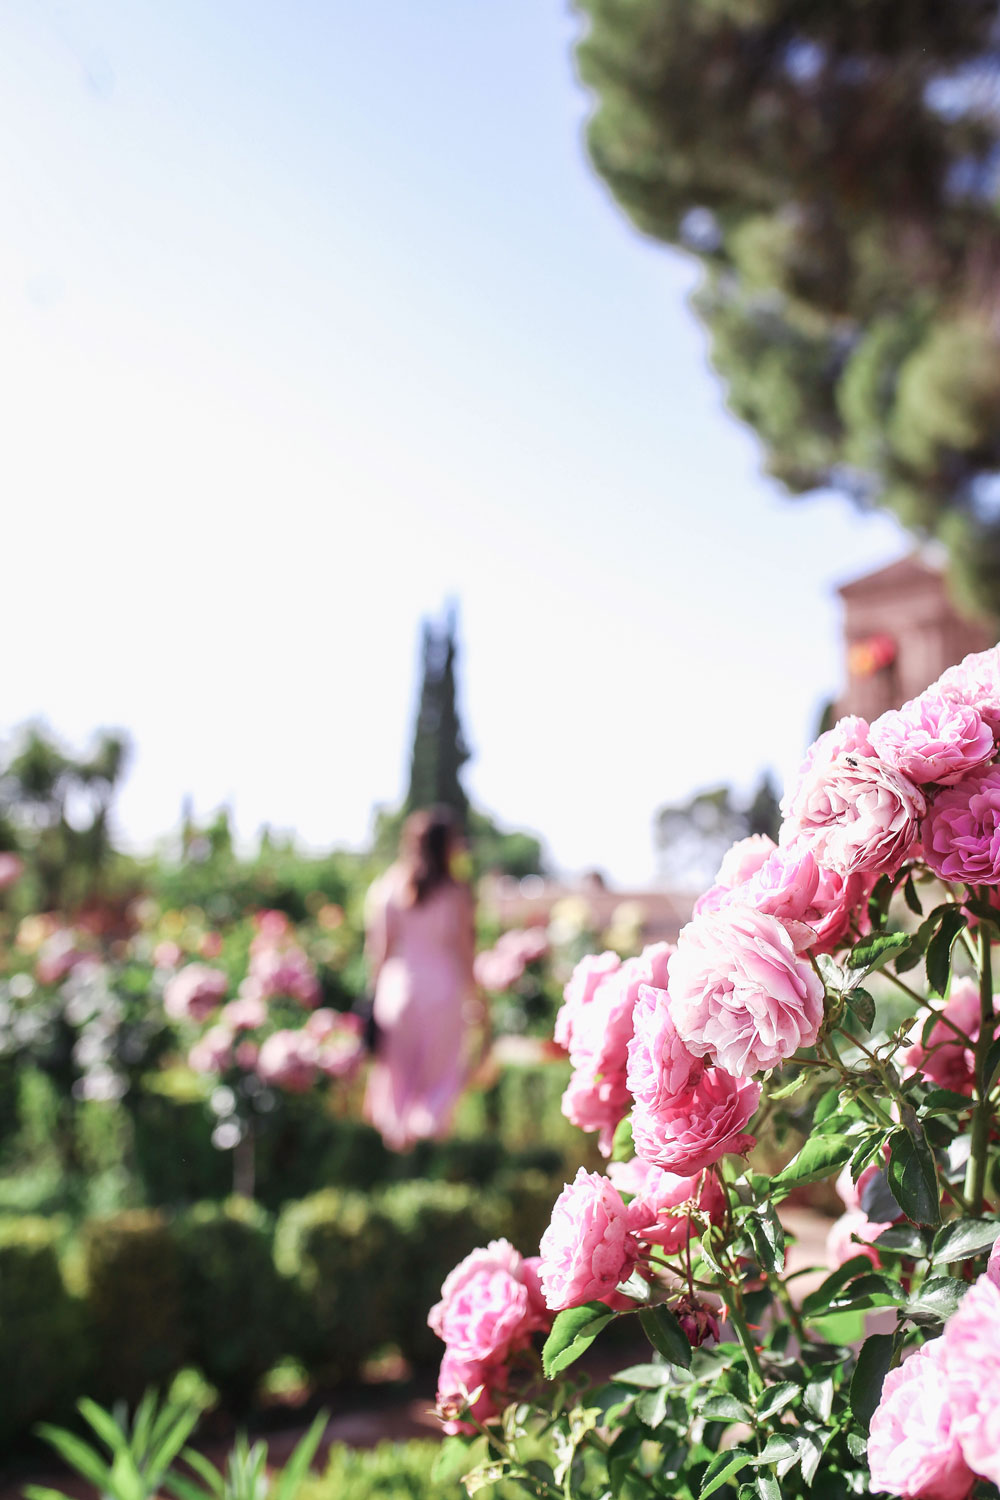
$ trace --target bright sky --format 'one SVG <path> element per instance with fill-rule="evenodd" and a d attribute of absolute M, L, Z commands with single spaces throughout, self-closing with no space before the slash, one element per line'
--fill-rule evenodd
<path fill-rule="evenodd" d="M 686 297 L 696 278 L 693 264 L 635 236 L 586 162 L 581 133 L 587 102 L 573 76 L 566 0 L 170 0 L 0 0 L 0 144 L 5 228 L 0 240 L 4 684 L 2 729 L 38 714 L 76 743 L 101 724 L 127 727 L 136 749 L 120 808 L 121 832 L 138 847 L 175 828 L 185 792 L 201 814 L 228 800 L 246 836 L 266 821 L 317 846 L 364 841 L 373 803 L 398 801 L 404 788 L 420 617 L 460 598 L 465 727 L 476 750 L 469 790 L 503 821 L 540 830 L 562 868 L 603 867 L 622 884 L 652 876 L 651 815 L 657 806 L 724 779 L 746 788 L 766 764 L 783 776 L 796 762 L 842 672 L 834 585 L 890 560 L 906 548 L 893 522 L 857 516 L 838 498 L 789 503 L 760 475 L 756 440 L 728 416 Z"/>

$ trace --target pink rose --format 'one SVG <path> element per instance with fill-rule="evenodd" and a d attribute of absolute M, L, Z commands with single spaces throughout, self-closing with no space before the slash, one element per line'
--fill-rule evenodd
<path fill-rule="evenodd" d="M 958 1309 L 947 1322 L 942 1339 L 947 1380 L 947 1393 L 952 1415 L 952 1429 L 958 1440 L 965 1461 L 976 1475 L 1000 1484 L 1000 1288 L 988 1273 L 979 1278 L 965 1295 Z"/>
<path fill-rule="evenodd" d="M 152 956 L 154 965 L 159 968 L 176 968 L 183 961 L 184 951 L 176 942 L 169 940 L 163 940 L 155 945 Z"/>
<path fill-rule="evenodd" d="M 268 1017 L 267 1007 L 261 999 L 253 997 L 242 997 L 229 1002 L 224 1006 L 220 1017 L 221 1021 L 233 1031 L 254 1030 L 266 1024 Z"/>
<path fill-rule="evenodd" d="M 607 1300 L 613 1296 L 619 1283 L 627 1279 L 639 1255 L 639 1245 L 630 1230 L 628 1212 L 617 1189 L 607 1178 L 580 1168 L 572 1184 L 567 1184 L 554 1205 L 551 1220 L 541 1239 L 539 1274 L 546 1305 L 553 1311 L 581 1305 L 591 1300 Z"/>
<path fill-rule="evenodd" d="M 972 707 L 994 731 L 1000 731 L 1000 647 L 996 646 L 985 651 L 967 655 L 961 663 L 946 670 L 934 686 L 952 701 Z"/>
<path fill-rule="evenodd" d="M 584 1069 L 576 1069 L 572 1075 L 561 1099 L 561 1113 L 576 1127 L 586 1132 L 599 1132 L 598 1147 L 604 1157 L 611 1155 L 615 1130 L 628 1111 L 631 1101 L 622 1076 L 617 1074 L 610 1078 L 601 1078 Z"/>
<path fill-rule="evenodd" d="M 804 788 L 811 784 L 816 774 L 831 767 L 842 754 L 869 756 L 874 752 L 868 737 L 869 726 L 866 720 L 856 716 L 846 716 L 817 738 L 809 748 L 804 759 L 781 801 L 781 813 L 788 824 L 798 823 L 794 810 L 802 796 Z M 783 844 L 795 835 L 783 824 L 778 841 Z"/>
<path fill-rule="evenodd" d="M 716 884 L 732 889 L 748 880 L 759 870 L 776 848 L 773 840 L 765 834 L 755 834 L 734 843 L 723 858 L 716 876 Z"/>
<path fill-rule="evenodd" d="M 924 857 L 929 867 L 945 881 L 982 885 L 993 885 L 1000 881 L 1000 767 L 991 766 L 940 792 L 934 800 L 923 822 L 921 831 Z"/>
<path fill-rule="evenodd" d="M 703 1063 L 693 1055 L 679 1035 L 672 1019 L 668 990 L 642 985 L 633 1016 L 634 1030 L 628 1048 L 626 1081 L 629 1095 L 646 1109 L 654 1112 L 668 1105 L 671 1100 L 688 1088 L 703 1071 Z"/>
<path fill-rule="evenodd" d="M 928 783 L 952 784 L 993 758 L 995 748 L 993 731 L 982 719 L 975 708 L 951 700 L 938 689 L 931 688 L 899 709 L 885 712 L 872 724 L 870 732 L 871 743 L 883 764 L 893 767 L 918 786 Z"/>
<path fill-rule="evenodd" d="M 263 1042 L 257 1061 L 257 1073 L 263 1082 L 297 1093 L 307 1092 L 316 1080 L 317 1066 L 316 1043 L 303 1031 L 277 1030 Z"/>
<path fill-rule="evenodd" d="M 954 980 L 949 998 L 942 1011 L 942 1017 L 930 1030 L 926 1045 L 918 1041 L 903 1053 L 905 1077 L 918 1072 L 936 1086 L 972 1096 L 975 1079 L 975 1060 L 971 1048 L 955 1031 L 963 1032 L 974 1045 L 980 1033 L 980 1002 L 978 984 L 964 976 Z"/>
<path fill-rule="evenodd" d="M 1000 1236 L 991 1250 L 985 1275 L 994 1285 L 1000 1288 Z"/>
<path fill-rule="evenodd" d="M 321 993 L 319 983 L 312 965 L 305 951 L 292 941 L 283 941 L 279 944 L 272 935 L 272 925 L 265 924 L 251 945 L 251 960 L 248 974 L 241 987 L 241 993 L 266 1001 L 280 997 L 291 998 L 307 1008 L 313 1008 L 318 1004 Z M 261 915 L 268 918 L 283 918 L 283 914 L 270 912 Z"/>
<path fill-rule="evenodd" d="M 955 1420 L 944 1369 L 945 1341 L 941 1337 L 926 1344 L 886 1375 L 879 1404 L 871 1420 L 867 1451 L 871 1475 L 870 1489 L 916 1500 L 964 1500 L 974 1478 L 963 1457 L 955 1426 Z"/>
<path fill-rule="evenodd" d="M 671 1016 L 679 1034 L 695 1056 L 704 1056 L 736 1077 L 744 1077 L 779 1065 L 799 1048 L 813 1046 L 823 1017 L 824 985 L 809 963 L 798 955 L 791 935 L 778 919 L 744 907 L 734 906 L 696 918 L 682 930 L 670 968 Z"/>
<path fill-rule="evenodd" d="M 621 961 L 618 955 L 608 950 L 600 954 L 587 955 L 579 961 L 564 989 L 564 1001 L 555 1019 L 554 1040 L 561 1046 L 569 1050 L 574 1025 L 577 1019 L 592 1001 L 598 987 L 606 978 L 620 967 Z"/>
<path fill-rule="evenodd" d="M 509 1373 L 504 1365 L 490 1365 L 481 1361 L 467 1360 L 446 1347 L 439 1372 L 436 1408 L 446 1434 L 474 1434 L 478 1429 L 472 1423 L 461 1419 L 461 1413 L 466 1412 L 484 1425 L 498 1414 L 499 1409 L 495 1398 L 506 1390 Z M 470 1406 L 468 1398 L 474 1395 L 475 1399 Z"/>
<path fill-rule="evenodd" d="M 451 1271 L 443 1284 L 441 1298 L 428 1315 L 428 1325 L 448 1346 L 449 1350 L 463 1359 L 493 1364 L 505 1362 L 510 1354 L 527 1346 L 533 1333 L 548 1326 L 550 1322 L 537 1280 L 518 1251 L 503 1238 L 472 1252 Z"/>
<path fill-rule="evenodd" d="M 232 1065 L 234 1037 L 228 1029 L 220 1024 L 208 1029 L 191 1048 L 188 1057 L 189 1066 L 196 1072 L 209 1074 L 222 1072 Z"/>
<path fill-rule="evenodd" d="M 678 1254 L 698 1227 L 691 1215 L 696 1212 L 708 1216 L 712 1223 L 720 1222 L 725 1213 L 726 1199 L 715 1175 L 710 1173 L 681 1177 L 636 1157 L 627 1162 L 610 1163 L 607 1174 L 620 1192 L 633 1195 L 628 1209 L 632 1230 L 642 1242 L 659 1244 L 667 1254 Z"/>
<path fill-rule="evenodd" d="M 852 752 L 818 764 L 799 786 L 782 829 L 782 842 L 788 844 L 798 839 L 810 846 L 818 861 L 847 876 L 861 873 L 894 874 L 916 844 L 919 822 L 927 807 L 923 795 L 910 780 L 875 757 Z"/>
<path fill-rule="evenodd" d="M 774 916 L 786 923 L 807 920 L 805 913 L 810 909 L 820 882 L 820 869 L 813 854 L 807 847 L 794 844 L 784 848 L 775 848 L 759 868 L 746 882 L 733 888 L 722 905 L 746 905 L 764 914 Z"/>
<path fill-rule="evenodd" d="M 320 1071 L 330 1078 L 349 1078 L 360 1065 L 365 1055 L 362 1023 L 360 1017 L 354 1015 L 329 1013 L 336 1016 L 336 1023 L 332 1029 L 324 1029 L 321 1038 L 311 1028 L 311 1024 L 321 1012 L 314 1012 L 304 1028 L 306 1033 L 319 1042 L 316 1057 Z"/>
<path fill-rule="evenodd" d="M 20 879 L 24 869 L 24 862 L 17 854 L 10 852 L 0 852 L 0 891 L 8 889 Z"/>
<path fill-rule="evenodd" d="M 830 953 L 851 940 L 851 933 L 860 938 L 870 931 L 871 923 L 868 911 L 868 898 L 875 881 L 875 876 L 856 874 L 845 876 L 820 864 L 818 868 L 818 883 L 810 904 L 803 913 L 801 920 L 814 929 L 815 939 L 810 950 L 813 954 Z"/>
<path fill-rule="evenodd" d="M 218 1008 L 225 996 L 228 988 L 228 979 L 224 972 L 199 963 L 192 963 L 187 965 L 169 979 L 164 989 L 163 1002 L 165 1013 L 175 1021 L 202 1022 Z"/>
<path fill-rule="evenodd" d="M 849 1209 L 832 1224 L 826 1239 L 826 1263 L 830 1269 L 835 1269 L 858 1255 L 865 1255 L 876 1269 L 882 1264 L 880 1258 L 872 1243 L 892 1222 L 870 1221 L 861 1208 Z M 864 1241 L 858 1245 L 857 1240 Z"/>
<path fill-rule="evenodd" d="M 691 1175 L 711 1165 L 727 1154 L 745 1154 L 755 1143 L 755 1138 L 743 1131 L 758 1107 L 761 1090 L 760 1085 L 749 1080 L 736 1078 L 721 1069 L 707 1069 L 682 1093 L 652 1109 L 637 1103 L 632 1116 L 633 1138 L 637 1154 L 645 1160 L 679 1175 Z"/>
<path fill-rule="evenodd" d="M 720 1342 L 721 1330 L 716 1308 L 694 1295 L 684 1294 L 671 1303 L 670 1307 L 689 1343 L 695 1348 L 699 1347 L 710 1339 L 715 1342 Z"/>

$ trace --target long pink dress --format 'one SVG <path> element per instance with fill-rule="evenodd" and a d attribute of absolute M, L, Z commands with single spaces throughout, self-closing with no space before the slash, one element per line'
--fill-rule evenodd
<path fill-rule="evenodd" d="M 368 946 L 378 970 L 374 998 L 374 1015 L 381 1033 L 366 1092 L 365 1115 L 392 1149 L 404 1150 L 421 1138 L 442 1138 L 448 1131 L 454 1106 L 469 1076 L 467 1003 L 473 992 L 472 965 L 472 906 L 467 887 L 451 884 L 438 887 L 422 904 L 406 905 L 404 876 L 394 867 L 371 889 L 368 913 Z"/>

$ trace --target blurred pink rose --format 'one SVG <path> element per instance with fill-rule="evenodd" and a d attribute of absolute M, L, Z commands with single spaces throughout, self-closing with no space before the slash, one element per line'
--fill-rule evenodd
<path fill-rule="evenodd" d="M 468 1410 L 477 1422 L 485 1424 L 499 1413 L 495 1397 L 506 1390 L 509 1373 L 505 1365 L 490 1365 L 483 1362 L 465 1359 L 446 1347 L 439 1372 L 436 1409 L 445 1432 L 450 1435 L 475 1433 L 478 1429 L 470 1422 L 462 1420 L 459 1415 L 467 1406 L 467 1398 L 477 1392 L 476 1399 Z"/>
<path fill-rule="evenodd" d="M 176 968 L 183 961 L 184 951 L 176 942 L 169 940 L 163 940 L 156 945 L 153 951 L 153 961 L 155 966 L 159 968 Z"/>
<path fill-rule="evenodd" d="M 234 1032 L 244 1030 L 255 1030 L 265 1025 L 268 1018 L 268 1008 L 261 999 L 245 996 L 231 1001 L 223 1007 L 220 1020 Z"/>
<path fill-rule="evenodd" d="M 871 1243 L 895 1221 L 883 1222 L 869 1220 L 861 1207 L 849 1209 L 831 1224 L 826 1240 L 826 1263 L 832 1271 L 856 1256 L 865 1255 L 876 1269 L 881 1266 L 881 1261 L 877 1251 Z M 855 1243 L 855 1238 L 865 1242 L 861 1244 Z"/>
<path fill-rule="evenodd" d="M 258 1044 L 248 1039 L 243 1039 L 236 1044 L 234 1055 L 235 1061 L 238 1067 L 248 1072 L 256 1070 L 260 1050 Z"/>
<path fill-rule="evenodd" d="M 993 885 L 1000 881 L 1000 767 L 991 766 L 964 779 L 936 796 L 923 822 L 921 830 L 924 858 L 929 867 L 945 881 L 981 885 Z"/>
<path fill-rule="evenodd" d="M 679 1175 L 691 1175 L 713 1164 L 726 1154 L 745 1154 L 755 1143 L 755 1137 L 743 1132 L 758 1107 L 761 1090 L 759 1084 L 745 1079 L 738 1079 L 721 1069 L 706 1069 L 688 1089 L 653 1110 L 637 1103 L 632 1116 L 633 1138 L 637 1154 L 645 1160 Z"/>
<path fill-rule="evenodd" d="M 573 1029 L 576 1021 L 593 999 L 598 986 L 622 964 L 618 955 L 608 950 L 599 954 L 589 954 L 579 961 L 565 987 L 563 1003 L 555 1019 L 554 1040 L 565 1049 L 569 1050 Z"/>
<path fill-rule="evenodd" d="M 352 1075 L 364 1060 L 365 1050 L 361 1018 L 352 1014 L 336 1015 L 336 1024 L 332 1030 L 326 1030 L 321 1038 L 315 1038 L 318 1042 L 317 1060 L 320 1071 L 329 1077 L 344 1079 Z M 320 1012 L 314 1012 L 304 1030 L 310 1035 L 310 1024 Z"/>
<path fill-rule="evenodd" d="M 60 984 L 74 969 L 90 960 L 92 956 L 80 943 L 76 934 L 71 929 L 58 927 L 43 940 L 36 962 L 35 972 L 38 983 L 45 985 Z"/>
<path fill-rule="evenodd" d="M 971 1096 L 975 1081 L 975 1059 L 971 1048 L 956 1033 L 955 1027 L 974 1044 L 980 1033 L 980 1001 L 978 983 L 963 975 L 953 981 L 951 992 L 942 1012 L 942 1019 L 936 1022 L 929 1032 L 926 1044 L 918 1041 L 903 1053 L 904 1077 L 918 1072 L 936 1086 Z"/>
<path fill-rule="evenodd" d="M 24 868 L 24 863 L 20 856 L 12 852 L 0 852 L 0 891 L 6 890 L 17 882 L 21 878 Z"/>
<path fill-rule="evenodd" d="M 221 953 L 223 944 L 221 934 L 215 931 L 209 931 L 203 935 L 199 944 L 199 951 L 202 957 L 212 959 L 217 958 Z"/>
<path fill-rule="evenodd" d="M 867 1451 L 871 1474 L 871 1489 L 914 1500 L 964 1500 L 974 1478 L 963 1457 L 956 1430 L 955 1418 L 944 1368 L 945 1342 L 941 1337 L 926 1344 L 886 1375 L 879 1404 L 871 1420 Z"/>
<path fill-rule="evenodd" d="M 703 1064 L 691 1052 L 678 1034 L 671 1015 L 669 991 L 643 984 L 633 1015 L 634 1033 L 628 1045 L 626 1082 L 630 1096 L 648 1110 L 657 1111 L 690 1086 L 703 1070 Z"/>
<path fill-rule="evenodd" d="M 628 1207 L 631 1228 L 640 1240 L 661 1246 L 668 1255 L 678 1253 L 698 1228 L 686 1208 L 708 1216 L 712 1223 L 719 1222 L 725 1213 L 726 1198 L 714 1173 L 680 1177 L 637 1157 L 627 1162 L 610 1163 L 607 1175 L 620 1192 L 633 1195 Z"/>
<path fill-rule="evenodd" d="M 993 730 L 1000 732 L 1000 645 L 984 651 L 967 655 L 961 663 L 946 670 L 934 686 L 944 695 L 953 701 L 973 707 Z"/>
<path fill-rule="evenodd" d="M 899 709 L 885 712 L 871 725 L 870 739 L 879 759 L 919 785 L 929 783 L 952 784 L 993 758 L 995 748 L 993 730 L 985 724 L 975 708 L 951 700 L 937 688 L 931 688 Z"/>
<path fill-rule="evenodd" d="M 927 808 L 923 795 L 911 781 L 873 756 L 848 751 L 831 761 L 820 760 L 798 786 L 782 828 L 782 844 L 800 841 L 810 847 L 818 861 L 847 876 L 861 873 L 894 874 L 916 844 L 919 822 Z"/>
<path fill-rule="evenodd" d="M 201 1073 L 222 1073 L 232 1065 L 234 1037 L 228 1029 L 221 1025 L 215 1025 L 207 1030 L 191 1049 L 188 1055 L 189 1066 L 195 1071 Z"/>
<path fill-rule="evenodd" d="M 267 908 L 254 914 L 253 921 L 258 933 L 251 943 L 251 953 L 261 950 L 273 945 L 282 943 L 291 933 L 292 925 L 288 916 L 283 912 Z"/>
<path fill-rule="evenodd" d="M 505 1362 L 511 1353 L 527 1346 L 534 1332 L 547 1327 L 551 1321 L 536 1279 L 531 1275 L 521 1254 L 502 1238 L 472 1252 L 451 1271 L 443 1284 L 440 1301 L 431 1308 L 427 1321 L 432 1330 L 447 1344 L 448 1350 L 464 1359 L 493 1364 Z"/>
<path fill-rule="evenodd" d="M 619 1283 L 627 1279 L 639 1255 L 639 1246 L 629 1227 L 629 1215 L 619 1192 L 607 1178 L 580 1168 L 573 1183 L 565 1186 L 553 1208 L 551 1220 L 541 1239 L 539 1277 L 547 1306 L 554 1311 L 612 1297 Z"/>
<path fill-rule="evenodd" d="M 799 1048 L 813 1046 L 823 1017 L 824 985 L 810 964 L 798 955 L 790 933 L 778 919 L 747 908 L 734 906 L 693 919 L 682 931 L 670 967 L 670 1011 L 676 1029 L 694 1056 L 704 1056 L 736 1077 L 746 1077 L 781 1064 Z"/>
<path fill-rule="evenodd" d="M 163 1002 L 165 1013 L 175 1021 L 203 1022 L 221 1005 L 228 989 L 228 979 L 225 972 L 196 962 L 187 965 L 169 979 L 164 987 Z"/>
<path fill-rule="evenodd" d="M 964 1296 L 958 1309 L 946 1323 L 942 1339 L 953 1432 L 957 1436 L 965 1461 L 976 1475 L 1000 1485 L 1000 1286 L 987 1274 L 980 1277 Z"/>
<path fill-rule="evenodd" d="M 316 1081 L 317 1071 L 316 1043 L 304 1031 L 278 1030 L 266 1039 L 261 1046 L 257 1062 L 257 1072 L 262 1081 L 294 1093 L 306 1093 Z"/>
<path fill-rule="evenodd" d="M 268 943 L 255 948 L 260 941 L 258 937 L 251 946 L 251 961 L 247 976 L 241 987 L 241 993 L 267 1001 L 278 998 L 290 998 L 308 1008 L 317 1006 L 321 993 L 319 983 L 310 960 L 302 948 L 293 942 L 280 947 Z"/>

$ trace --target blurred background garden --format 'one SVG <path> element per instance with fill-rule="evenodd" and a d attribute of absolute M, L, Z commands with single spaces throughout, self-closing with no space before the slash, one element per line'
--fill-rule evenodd
<path fill-rule="evenodd" d="M 776 828 L 781 783 L 833 708 L 873 715 L 917 692 L 963 652 L 995 641 L 1000 610 L 1000 14 L 995 3 L 796 6 L 785 0 L 613 0 L 318 4 L 15 0 L 2 11 L 0 125 L 11 170 L 0 264 L 5 673 L 0 740 L 0 1441 L 12 1476 L 40 1461 L 34 1423 L 70 1419 L 78 1396 L 135 1402 L 148 1387 L 189 1393 L 217 1423 L 303 1424 L 322 1403 L 430 1393 L 439 1347 L 425 1320 L 446 1272 L 474 1246 L 500 1234 L 532 1253 L 560 1186 L 596 1149 L 559 1112 L 569 1067 L 550 1039 L 563 984 L 583 953 L 673 939 L 733 839 Z M 446 803 L 463 823 L 478 906 L 476 978 L 489 1007 L 492 1046 L 445 1139 L 396 1154 L 363 1119 L 366 893 L 393 858 L 407 812 Z M 329 1495 L 429 1493 L 424 1449 L 355 1472 L 343 1451 Z"/>

